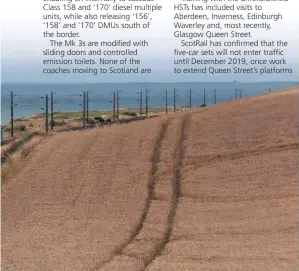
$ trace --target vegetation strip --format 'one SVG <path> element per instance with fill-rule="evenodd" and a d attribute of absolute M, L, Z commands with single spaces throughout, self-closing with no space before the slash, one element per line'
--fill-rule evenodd
<path fill-rule="evenodd" d="M 34 132 L 30 134 L 23 137 L 23 138 L 16 142 L 12 144 L 12 146 L 2 154 L 1 161 L 1 165 L 2 165 L 6 162 L 9 157 L 10 156 L 19 151 L 20 149 L 23 145 L 34 137 L 36 136 L 40 136 L 42 135 L 38 132 Z"/>

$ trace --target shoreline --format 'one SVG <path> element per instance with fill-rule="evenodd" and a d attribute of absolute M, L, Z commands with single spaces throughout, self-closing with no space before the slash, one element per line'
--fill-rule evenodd
<path fill-rule="evenodd" d="M 33 114 L 18 118 L 14 118 L 14 122 L 17 122 L 28 121 L 36 119 L 42 119 L 45 117 L 45 113 L 33 113 Z M 55 111 L 53 112 L 54 118 L 57 117 L 61 114 L 61 115 L 65 115 L 69 114 L 70 116 L 79 114 L 77 115 L 84 113 L 80 110 L 75 110 L 77 111 Z M 113 114 L 113 110 L 109 109 L 102 109 L 100 110 L 93 110 L 89 111 L 89 114 L 94 114 L 111 115 Z M 141 108 L 134 107 L 131 108 L 119 108 L 119 112 L 121 113 L 128 112 L 135 112 L 138 116 Z M 149 107 L 148 109 L 149 113 L 158 112 L 163 112 L 165 111 L 165 107 Z M 11 123 L 10 122 L 10 121 L 7 122 L 0 125 L 4 127 Z M 168 106 L 168 111 L 172 111 L 173 110 L 173 106 Z M 182 108 L 186 108 L 186 106 L 177 106 L 178 109 L 182 107 Z M 144 115 L 145 113 L 145 108 L 142 108 L 142 111 Z M 52 113 L 49 113 L 49 118 L 51 114 Z M 78 118 L 82 118 L 80 117 L 78 116 Z M 89 117 L 92 118 L 92 116 Z M 195 105 L 194 108 L 196 107 Z"/>

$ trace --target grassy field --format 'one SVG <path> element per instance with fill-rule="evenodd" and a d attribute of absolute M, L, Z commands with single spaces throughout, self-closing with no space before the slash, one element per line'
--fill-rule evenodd
<path fill-rule="evenodd" d="M 299 88 L 242 99 L 209 107 L 192 110 L 123 125 L 91 130 L 58 133 L 44 140 L 34 148 L 26 165 L 4 183 L 2 190 L 2 270 L 38 270 L 157 271 L 199 270 L 298 271 L 298 223 L 299 199 L 298 168 L 299 160 L 298 153 L 299 141 L 298 136 Z"/>

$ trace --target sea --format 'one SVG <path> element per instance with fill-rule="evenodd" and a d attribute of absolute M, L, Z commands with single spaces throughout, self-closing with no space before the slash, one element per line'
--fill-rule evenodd
<path fill-rule="evenodd" d="M 84 91 L 89 91 L 89 110 L 112 110 L 113 92 L 119 91 L 119 108 L 139 108 L 139 93 L 143 91 L 143 106 L 145 103 L 145 90 L 148 89 L 148 107 L 165 107 L 165 101 L 166 91 L 167 89 L 168 106 L 173 106 L 174 89 L 176 89 L 176 106 L 185 106 L 189 105 L 189 94 L 191 88 L 192 98 L 192 106 L 199 106 L 203 104 L 205 99 L 206 104 L 214 104 L 215 100 L 214 93 L 216 93 L 216 103 L 227 101 L 235 98 L 235 89 L 237 89 L 237 97 L 242 96 L 251 96 L 266 92 L 287 89 L 297 86 L 297 82 L 269 82 L 245 83 L 235 81 L 231 82 L 203 82 L 145 83 L 111 83 L 57 84 L 53 83 L 41 84 L 9 84 L 5 83 L 1 84 L 1 124 L 7 124 L 10 120 L 10 116 L 11 92 L 13 92 L 14 115 L 14 119 L 20 118 L 44 112 L 45 106 L 45 95 L 48 94 L 50 100 L 50 94 L 52 90 L 54 94 L 54 112 L 82 111 L 83 96 Z M 206 92 L 206 98 L 203 97 Z"/>

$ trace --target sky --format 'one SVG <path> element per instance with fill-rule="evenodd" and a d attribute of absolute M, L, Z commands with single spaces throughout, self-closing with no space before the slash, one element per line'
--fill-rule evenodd
<path fill-rule="evenodd" d="M 45 12 L 42 7 L 46 3 L 56 4 L 55 2 L 38 0 L 16 0 L 12 1 L 4 0 L 1 4 L 0 12 L 1 24 L 1 68 L 2 82 L 84 82 L 102 82 L 153 81 L 230 81 L 234 80 L 245 81 L 267 81 L 272 80 L 287 81 L 298 80 L 299 70 L 299 57 L 298 50 L 299 40 L 298 17 L 296 13 L 298 2 L 294 0 L 279 2 L 260 2 L 264 9 L 264 13 L 271 14 L 280 12 L 284 17 L 282 21 L 273 22 L 273 27 L 271 31 L 256 29 L 252 30 L 255 39 L 281 39 L 289 43 L 284 56 L 288 63 L 287 68 L 293 68 L 293 74 L 261 76 L 211 75 L 177 75 L 173 74 L 173 50 L 176 48 L 180 49 L 180 41 L 174 37 L 173 17 L 175 13 L 172 6 L 183 2 L 179 0 L 171 1 L 156 0 L 156 3 L 163 6 L 163 11 L 156 11 L 152 17 L 150 30 L 140 29 L 127 30 L 115 29 L 100 29 L 82 32 L 82 39 L 86 40 L 97 41 L 118 39 L 147 40 L 151 46 L 140 49 L 139 54 L 141 61 L 141 68 L 151 68 L 152 72 L 150 75 L 99 75 L 95 76 L 81 75 L 64 75 L 56 76 L 43 74 L 42 55 L 43 50 L 49 48 L 49 42 L 41 35 L 45 29 L 42 16 Z M 246 3 L 246 1 L 234 1 L 235 4 Z M 196 3 L 205 5 L 203 0 Z M 236 10 L 231 12 L 240 13 Z M 58 13 L 63 15 L 63 11 Z"/>

